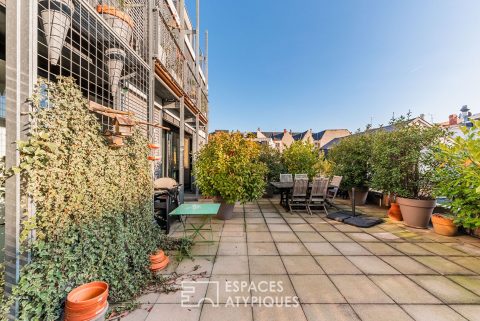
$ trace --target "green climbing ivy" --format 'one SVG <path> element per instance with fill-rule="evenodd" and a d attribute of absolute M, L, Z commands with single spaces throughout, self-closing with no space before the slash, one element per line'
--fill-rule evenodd
<path fill-rule="evenodd" d="M 34 205 L 34 215 L 25 220 L 22 238 L 24 249 L 30 251 L 33 259 L 22 269 L 20 279 L 11 298 L 19 300 L 20 320 L 56 320 L 60 316 L 67 293 L 78 285 L 95 280 L 105 280 L 110 286 L 110 302 L 130 301 L 152 280 L 148 257 L 167 240 L 153 221 L 151 196 L 152 188 L 151 168 L 147 158 L 149 152 L 146 138 L 138 132 L 125 141 L 125 146 L 119 149 L 110 149 L 102 134 L 97 117 L 87 109 L 88 104 L 72 78 L 59 78 L 56 83 L 40 82 L 32 98 L 31 131 L 28 140 L 17 144 L 21 154 L 21 164 L 15 171 L 20 172 L 25 192 Z M 48 99 L 48 108 L 44 100 Z M 35 237 L 31 238 L 33 230 Z"/>

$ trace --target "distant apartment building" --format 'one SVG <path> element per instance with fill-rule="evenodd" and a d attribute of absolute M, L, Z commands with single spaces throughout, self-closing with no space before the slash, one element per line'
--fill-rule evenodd
<path fill-rule="evenodd" d="M 245 133 L 245 136 L 261 144 L 265 144 L 282 152 L 291 145 L 294 141 L 303 141 L 314 145 L 315 147 L 320 148 L 335 138 L 348 136 L 352 133 L 346 129 L 331 129 L 315 132 L 311 129 L 309 129 L 303 132 L 293 132 L 290 130 L 285 129 L 280 132 L 272 132 L 262 131 L 259 127 L 256 132 L 251 132 Z"/>

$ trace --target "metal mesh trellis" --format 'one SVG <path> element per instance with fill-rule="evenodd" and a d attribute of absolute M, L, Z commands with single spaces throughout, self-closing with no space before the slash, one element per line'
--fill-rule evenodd
<path fill-rule="evenodd" d="M 149 66 L 146 58 L 148 54 L 147 19 L 147 0 L 131 0 L 127 2 L 112 0 L 107 1 L 83 0 L 40 0 L 38 11 L 38 76 L 54 81 L 57 76 L 71 76 L 75 78 L 85 96 L 92 105 L 130 112 L 142 120 L 147 120 L 148 108 L 147 100 L 149 89 Z M 113 130 L 113 118 L 101 114 L 100 119 L 105 130 Z"/>

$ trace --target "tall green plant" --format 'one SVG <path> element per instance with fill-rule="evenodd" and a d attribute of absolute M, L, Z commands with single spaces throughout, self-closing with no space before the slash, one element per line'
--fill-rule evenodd
<path fill-rule="evenodd" d="M 373 151 L 371 156 L 372 174 L 372 180 L 371 184 L 374 188 L 395 194 L 401 197 L 416 199 L 431 199 L 434 182 L 434 170 L 436 163 L 432 153 L 432 147 L 436 145 L 445 135 L 444 131 L 435 125 L 431 127 L 412 122 L 403 117 L 392 121 L 391 126 L 388 130 L 377 130 L 374 136 Z"/>
<path fill-rule="evenodd" d="M 471 129 L 463 128 L 463 136 L 456 137 L 453 142 L 441 143 L 435 153 L 435 157 L 439 165 L 435 169 L 436 178 L 435 195 L 449 197 L 448 208 L 456 215 L 454 223 L 472 229 L 480 227 L 480 122 L 475 120 L 474 125 Z"/>
<path fill-rule="evenodd" d="M 265 164 L 267 168 L 266 177 L 266 182 L 278 181 L 281 173 L 285 172 L 281 154 L 278 150 L 267 145 L 260 145 L 260 151 L 259 160 Z"/>
<path fill-rule="evenodd" d="M 372 135 L 368 130 L 363 133 L 359 133 L 343 138 L 329 151 L 328 158 L 332 163 L 332 171 L 334 175 L 338 175 L 343 177 L 342 181 L 342 185 L 349 189 L 353 187 L 361 189 L 366 189 L 370 186 L 372 171 L 371 165 L 372 147 Z"/>
<path fill-rule="evenodd" d="M 152 183 L 146 138 L 138 132 L 127 140 L 125 146 L 118 150 L 110 149 L 101 133 L 97 117 L 88 110 L 88 103 L 82 96 L 80 89 L 71 78 L 59 78 L 57 83 L 42 83 L 36 88 L 46 88 L 46 92 L 37 89 L 32 98 L 32 128 L 28 140 L 19 143 L 21 162 L 15 172 L 20 172 L 26 194 L 34 204 L 35 214 L 25 221 L 22 236 L 23 249 L 31 251 L 32 261 L 22 269 L 19 282 L 9 300 L 18 300 L 21 320 L 57 320 L 62 310 L 62 303 L 69 291 L 78 285 L 95 280 L 105 280 L 110 286 L 110 302 L 131 300 L 151 279 L 148 256 L 162 244 L 161 232 L 152 221 Z M 46 93 L 48 98 L 49 108 L 43 107 Z M 27 238 L 35 230 L 35 239 Z"/>
<path fill-rule="evenodd" d="M 219 196 L 223 198 L 227 203 L 232 204 L 237 201 L 244 202 L 255 200 L 261 197 L 265 188 L 265 176 L 267 172 L 267 168 L 265 164 L 260 161 L 260 149 L 257 143 L 244 138 L 238 133 L 218 133 L 211 136 L 207 144 L 197 153 L 194 168 L 195 180 L 203 195 L 212 197 Z"/>
<path fill-rule="evenodd" d="M 282 156 L 283 162 L 285 166 L 289 173 L 294 174 L 308 174 L 309 178 L 311 179 L 320 173 L 322 167 L 320 163 L 323 159 L 323 155 L 320 154 L 320 152 L 313 144 L 301 141 L 295 141 L 283 152 Z"/>

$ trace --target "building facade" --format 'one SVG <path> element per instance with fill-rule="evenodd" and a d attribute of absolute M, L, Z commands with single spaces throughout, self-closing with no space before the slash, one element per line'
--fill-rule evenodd
<path fill-rule="evenodd" d="M 0 119 L 2 106 L 6 107 L 3 119 L 5 135 L 4 141 L 7 168 L 18 163 L 19 157 L 15 142 L 28 135 L 28 98 L 31 94 L 38 79 L 53 81 L 59 76 L 70 76 L 75 79 L 93 110 L 122 111 L 133 115 L 142 133 L 152 142 L 161 146 L 156 152 L 156 160 L 152 167 L 154 177 L 172 177 L 181 184 L 181 201 L 185 189 L 191 189 L 193 180 L 191 173 L 193 155 L 207 140 L 208 122 L 208 32 L 203 36 L 204 46 L 200 46 L 199 0 L 196 1 L 196 17 L 193 25 L 183 0 L 26 0 L 8 1 L 0 0 L 1 33 L 5 36 L 0 54 Z M 22 259 L 19 255 L 18 237 L 20 230 L 20 181 L 17 175 L 7 180 L 5 201 L 6 207 L 6 287 L 7 293 L 17 281 Z M 99 113 L 99 121 L 106 132 L 113 127 L 112 118 Z"/>

